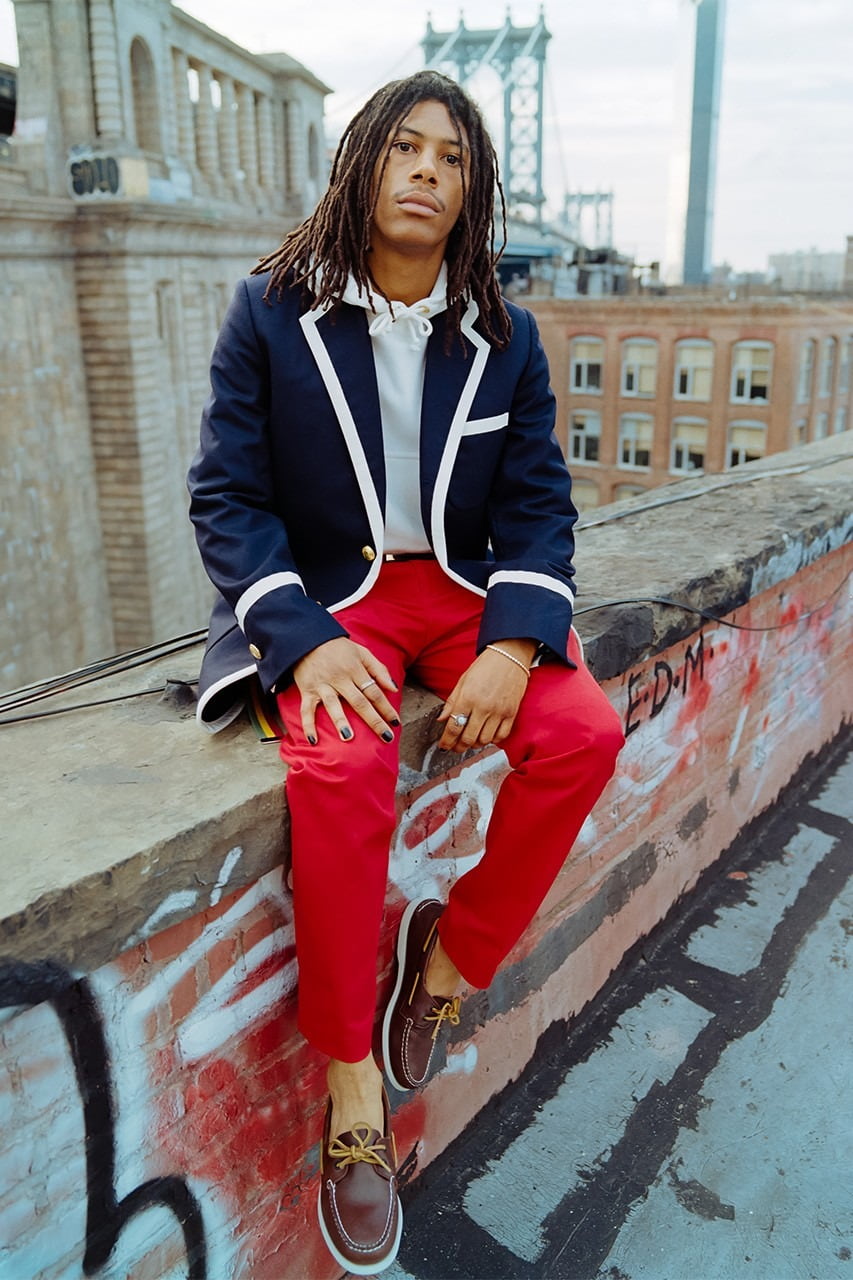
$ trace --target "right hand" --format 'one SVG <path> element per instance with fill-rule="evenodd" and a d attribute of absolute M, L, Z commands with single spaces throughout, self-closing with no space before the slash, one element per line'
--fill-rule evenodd
<path fill-rule="evenodd" d="M 317 742 L 316 713 L 319 706 L 324 706 L 340 737 L 345 741 L 352 738 L 353 733 L 344 709 L 344 702 L 380 737 L 391 741 L 391 728 L 399 725 L 398 714 L 385 692 L 398 692 L 397 687 L 386 667 L 366 648 L 345 637 L 339 637 L 321 644 L 304 656 L 293 668 L 293 677 L 301 696 L 300 717 L 306 739 L 313 745 Z"/>

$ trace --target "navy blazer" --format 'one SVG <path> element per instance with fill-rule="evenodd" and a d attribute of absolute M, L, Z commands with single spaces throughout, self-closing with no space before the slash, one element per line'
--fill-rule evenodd
<path fill-rule="evenodd" d="M 266 275 L 240 281 L 221 329 L 211 363 L 211 394 L 203 412 L 200 447 L 189 472 L 190 511 L 205 568 L 218 591 L 199 683 L 199 719 L 212 731 L 230 722 L 245 702 L 245 682 L 257 674 L 267 691 L 287 680 L 294 664 L 315 646 L 347 633 L 334 614 L 368 594 L 382 565 L 385 494 L 384 454 L 377 384 L 366 310 L 344 304 L 335 311 L 305 308 L 296 289 L 265 303 Z M 507 350 L 497 351 L 476 328 L 478 305 L 470 302 L 463 319 L 464 349 L 457 338 L 446 351 L 446 313 L 435 316 L 427 348 L 420 440 L 421 515 L 437 562 L 450 577 L 485 598 L 478 647 L 512 637 L 532 637 L 563 657 L 572 620 L 575 511 L 567 468 L 553 433 L 555 406 L 545 357 L 532 315 L 508 303 L 514 331 Z"/>

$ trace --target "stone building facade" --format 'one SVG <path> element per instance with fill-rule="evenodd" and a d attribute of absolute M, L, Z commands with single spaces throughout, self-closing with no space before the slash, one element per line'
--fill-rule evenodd
<path fill-rule="evenodd" d="M 574 475 L 576 500 L 583 511 L 698 472 L 720 472 L 752 460 L 852 428 L 853 300 L 797 297 L 760 300 L 725 300 L 696 295 L 525 301 L 536 316 L 549 359 L 558 408 L 557 431 Z"/>
<path fill-rule="evenodd" d="M 170 0 L 14 0 L 19 52 L 14 132 L 0 153 L 0 333 L 0 526 L 3 536 L 0 678 L 5 689 L 205 625 L 210 596 L 187 521 L 184 477 L 197 437 L 211 346 L 235 282 L 313 208 L 326 179 L 322 104 L 328 88 L 287 54 L 254 56 L 171 5 Z"/>

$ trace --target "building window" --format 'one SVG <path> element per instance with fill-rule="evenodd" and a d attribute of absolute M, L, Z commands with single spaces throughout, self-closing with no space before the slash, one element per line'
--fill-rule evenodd
<path fill-rule="evenodd" d="M 675 368 L 673 394 L 676 399 L 710 401 L 711 395 L 714 350 L 711 341 L 695 339 L 681 341 L 676 344 Z"/>
<path fill-rule="evenodd" d="M 822 349 L 819 388 L 819 396 L 824 397 L 831 396 L 833 384 L 836 347 L 836 339 L 829 337 L 824 340 Z"/>
<path fill-rule="evenodd" d="M 600 394 L 602 384 L 603 343 L 601 339 L 589 337 L 579 337 L 572 340 L 571 377 L 571 387 L 573 391 L 581 391 Z"/>
<path fill-rule="evenodd" d="M 619 501 L 637 496 L 646 492 L 646 488 L 640 485 L 625 483 L 614 486 L 613 493 L 613 501 Z"/>
<path fill-rule="evenodd" d="M 808 428 L 807 419 L 801 419 L 797 421 L 794 430 L 794 439 L 793 443 L 795 447 L 806 443 L 808 438 Z"/>
<path fill-rule="evenodd" d="M 825 439 L 829 433 L 829 415 L 826 411 L 817 414 L 815 421 L 814 438 L 816 440 Z"/>
<path fill-rule="evenodd" d="M 811 397 L 816 343 L 813 339 L 808 339 L 802 344 L 800 360 L 797 399 L 799 403 L 808 403 Z"/>
<path fill-rule="evenodd" d="M 620 420 L 619 449 L 619 466 L 647 469 L 651 466 L 651 453 L 653 437 L 653 419 L 647 415 L 623 415 Z"/>
<path fill-rule="evenodd" d="M 599 462 L 601 431 L 601 416 L 597 411 L 575 410 L 570 414 L 570 459 L 586 463 L 595 463 Z"/>
<path fill-rule="evenodd" d="M 593 480 L 585 478 L 574 478 L 572 484 L 571 498 L 579 512 L 586 512 L 600 505 L 600 497 L 598 484 Z"/>
<path fill-rule="evenodd" d="M 133 110 L 136 142 L 144 152 L 160 153 L 162 149 L 159 134 L 158 97 L 153 59 L 146 43 L 138 37 L 133 40 L 130 50 L 130 62 Z"/>
<path fill-rule="evenodd" d="M 631 339 L 624 341 L 622 349 L 622 376 L 621 389 L 624 397 L 653 397 L 656 389 L 657 355 L 657 342 L 652 339 Z"/>
<path fill-rule="evenodd" d="M 733 351 L 731 389 L 731 402 L 765 402 L 769 400 L 772 357 L 772 344 L 746 341 L 735 344 Z"/>
<path fill-rule="evenodd" d="M 766 429 L 764 424 L 753 422 L 733 422 L 728 427 L 728 466 L 733 467 L 762 458 L 765 454 L 766 442 Z"/>
<path fill-rule="evenodd" d="M 685 474 L 703 470 L 705 465 L 708 430 L 707 422 L 701 419 L 681 418 L 674 420 L 672 427 L 672 449 L 670 466 L 673 472 Z"/>
<path fill-rule="evenodd" d="M 853 337 L 848 336 L 844 341 L 842 346 L 840 367 L 839 368 L 839 383 L 838 388 L 839 394 L 845 394 L 849 391 L 850 383 L 851 357 L 853 359 Z"/>
<path fill-rule="evenodd" d="M 834 421 L 833 434 L 839 434 L 845 431 L 847 427 L 848 406 L 844 405 L 837 408 Z"/>

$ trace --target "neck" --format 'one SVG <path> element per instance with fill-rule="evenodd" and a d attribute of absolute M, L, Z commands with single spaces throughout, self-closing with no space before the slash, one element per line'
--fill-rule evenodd
<path fill-rule="evenodd" d="M 393 251 L 373 249 L 369 261 L 370 274 L 378 289 L 391 301 L 398 301 L 408 306 L 429 296 L 434 286 L 443 262 L 443 246 L 427 257 L 409 255 Z"/>

